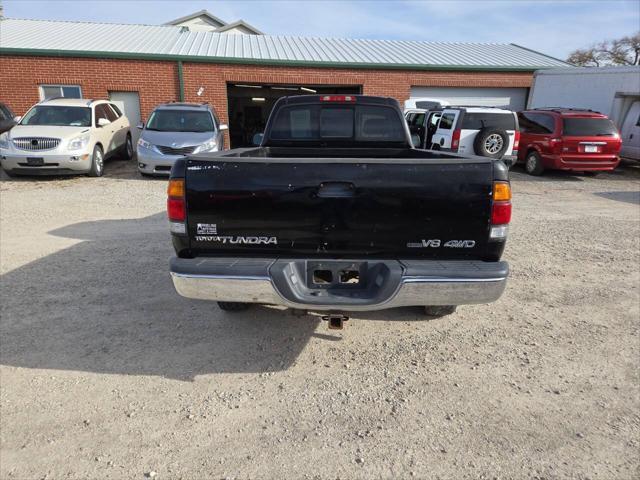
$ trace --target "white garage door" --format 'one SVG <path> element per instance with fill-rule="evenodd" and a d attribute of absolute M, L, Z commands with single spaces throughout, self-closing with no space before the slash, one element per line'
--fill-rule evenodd
<path fill-rule="evenodd" d="M 447 101 L 452 105 L 489 106 L 506 107 L 515 111 L 524 109 L 526 104 L 528 88 L 464 88 L 442 87 L 411 87 L 411 97 L 425 97 L 438 99 Z"/>
<path fill-rule="evenodd" d="M 132 138 L 134 146 L 136 145 L 141 131 L 135 127 L 141 122 L 140 105 L 139 96 L 138 92 L 132 92 L 128 91 L 124 92 L 118 91 L 110 91 L 109 96 L 110 100 L 120 107 L 124 114 L 129 120 L 131 127 Z"/>

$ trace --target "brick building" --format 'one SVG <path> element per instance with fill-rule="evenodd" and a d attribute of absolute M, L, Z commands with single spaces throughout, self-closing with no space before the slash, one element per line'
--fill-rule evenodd
<path fill-rule="evenodd" d="M 567 65 L 561 61 L 513 44 L 478 44 L 310 38 L 265 35 L 241 20 L 228 25 L 204 11 L 163 25 L 130 25 L 7 19 L 0 19 L 0 99 L 21 116 L 34 103 L 51 96 L 74 96 L 88 98 L 110 98 L 123 104 L 125 112 L 133 124 L 145 119 L 157 103 L 171 101 L 210 102 L 223 122 L 243 125 L 248 135 L 261 129 L 273 103 L 281 96 L 310 93 L 359 93 L 394 97 L 402 102 L 411 97 L 434 97 L 460 104 L 508 106 L 515 109 L 524 107 L 534 70 Z"/>

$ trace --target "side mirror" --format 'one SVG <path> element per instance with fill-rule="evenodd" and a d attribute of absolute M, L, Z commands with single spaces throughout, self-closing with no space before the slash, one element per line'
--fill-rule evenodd
<path fill-rule="evenodd" d="M 104 127 L 110 124 L 111 122 L 107 119 L 103 117 L 98 119 L 98 127 Z"/>
<path fill-rule="evenodd" d="M 22 117 L 20 116 L 15 116 L 14 119 L 15 122 L 18 123 L 21 121 Z"/>
<path fill-rule="evenodd" d="M 219 129 L 219 131 L 224 131 L 229 130 L 229 128 L 227 124 L 220 124 Z"/>
<path fill-rule="evenodd" d="M 255 146 L 260 146 L 262 142 L 264 135 L 263 133 L 257 133 L 253 136 L 252 140 L 252 144 Z"/>
<path fill-rule="evenodd" d="M 421 141 L 420 136 L 416 134 L 412 134 L 411 137 L 412 142 L 415 148 L 419 148 L 422 146 L 420 145 Z"/>
<path fill-rule="evenodd" d="M 137 129 L 141 129 L 140 130 L 144 129 L 144 122 L 140 122 L 137 126 Z"/>

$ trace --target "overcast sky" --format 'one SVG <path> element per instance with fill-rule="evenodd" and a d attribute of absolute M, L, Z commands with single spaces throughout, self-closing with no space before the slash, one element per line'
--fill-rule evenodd
<path fill-rule="evenodd" d="M 439 41 L 514 43 L 563 59 L 573 50 L 602 40 L 636 33 L 640 24 L 640 0 L 530 1 L 526 0 L 466 1 L 376 1 L 232 0 L 135 1 L 115 0 L 90 1 L 84 0 L 0 0 L 3 4 L 5 17 L 62 20 L 100 21 L 104 22 L 158 24 L 204 9 L 229 23 L 241 18 L 267 34 L 384 39 L 401 39 Z"/>

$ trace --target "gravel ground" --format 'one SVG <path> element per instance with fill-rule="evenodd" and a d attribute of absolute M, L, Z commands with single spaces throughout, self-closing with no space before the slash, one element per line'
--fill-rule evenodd
<path fill-rule="evenodd" d="M 418 309 L 410 308 L 356 315 L 341 332 L 329 331 L 315 314 L 300 316 L 280 308 L 256 307 L 240 315 L 224 314 L 212 303 L 185 300 L 174 293 L 167 269 L 171 249 L 164 213 L 165 181 L 141 179 L 126 162 L 111 162 L 104 178 L 6 179 L 0 182 L 2 305 L 0 367 L 1 392 L 0 477 L 4 478 L 266 478 L 440 478 L 631 479 L 640 477 L 640 168 L 633 165 L 594 178 L 557 172 L 537 179 L 516 170 L 513 174 L 514 218 L 505 256 L 513 268 L 506 294 L 494 305 L 461 307 L 453 316 L 427 321 Z"/>

